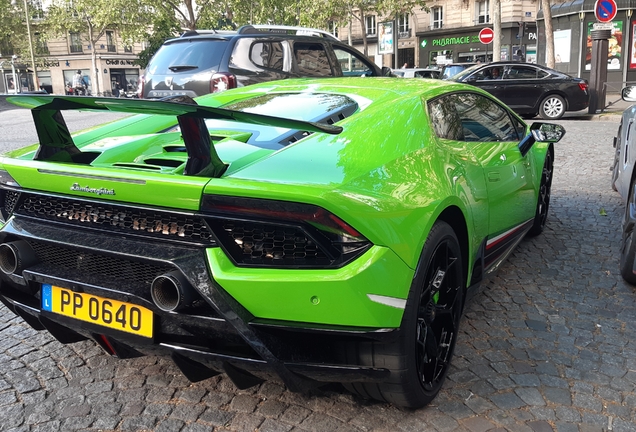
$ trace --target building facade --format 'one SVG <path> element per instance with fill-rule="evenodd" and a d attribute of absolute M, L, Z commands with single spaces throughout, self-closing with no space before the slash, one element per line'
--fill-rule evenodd
<path fill-rule="evenodd" d="M 597 21 L 595 14 L 596 0 L 572 0 L 551 6 L 552 23 L 555 45 L 555 69 L 590 80 L 592 52 L 592 40 L 591 33 Z M 616 17 L 608 24 L 611 28 L 611 36 L 608 42 L 607 74 L 606 91 L 616 93 L 627 83 L 632 85 L 636 84 L 636 0 L 615 0 L 618 7 Z M 543 11 L 539 11 L 537 21 L 539 32 L 539 48 L 538 55 L 540 59 L 545 59 L 545 23 Z"/>
<path fill-rule="evenodd" d="M 492 61 L 492 43 L 484 44 L 480 42 L 479 33 L 484 27 L 492 28 L 493 19 L 492 4 L 491 0 L 431 0 L 426 3 L 428 11 L 417 8 L 408 13 L 403 13 L 389 19 L 371 12 L 364 17 L 368 44 L 368 56 L 374 59 L 379 66 L 398 67 L 405 65 L 412 67 L 440 66 L 447 63 L 482 61 Z M 537 39 L 536 20 L 540 2 L 536 0 L 501 0 L 501 59 L 535 62 L 537 53 Z M 357 20 L 353 20 L 350 26 L 340 29 L 338 37 L 342 40 L 347 40 L 350 27 L 352 44 L 362 52 L 362 26 Z M 387 28 L 391 29 L 391 33 L 397 33 L 397 54 L 387 53 L 383 48 Z M 392 32 L 393 27 L 397 30 Z"/>
<path fill-rule="evenodd" d="M 53 94 L 68 94 L 73 82 L 73 76 L 80 70 L 89 93 L 94 95 L 117 96 L 121 89 L 131 92 L 137 88 L 139 78 L 142 73 L 140 67 L 134 64 L 143 48 L 142 44 L 125 45 L 115 30 L 107 30 L 94 47 L 88 44 L 82 34 L 70 33 L 63 37 L 43 42 L 38 41 L 37 32 L 34 36 L 35 58 L 38 84 L 41 89 Z M 36 90 L 32 64 L 29 58 L 14 58 L 10 55 L 4 55 L 0 60 L 0 93 L 12 93 Z M 98 87 L 93 81 L 91 53 L 94 49 L 96 56 L 96 78 L 99 82 Z"/>

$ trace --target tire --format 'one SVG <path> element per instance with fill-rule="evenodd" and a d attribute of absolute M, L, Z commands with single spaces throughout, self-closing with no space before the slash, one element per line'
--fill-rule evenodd
<path fill-rule="evenodd" d="M 446 222 L 438 221 L 433 227 L 426 241 L 408 298 L 397 340 L 389 343 L 369 342 L 348 345 L 348 361 L 363 365 L 390 369 L 390 376 L 382 383 L 357 383 L 343 384 L 347 389 L 363 397 L 391 403 L 406 408 L 419 408 L 431 402 L 440 391 L 448 371 L 456 342 L 463 304 L 465 283 L 459 242 L 452 228 Z"/>
<path fill-rule="evenodd" d="M 634 230 L 636 226 L 636 182 L 632 180 L 629 191 L 628 199 L 626 204 L 622 227 L 623 234 L 621 244 L 620 271 L 624 280 L 633 285 L 636 285 L 636 276 L 633 271 L 634 265 L 634 261 L 636 254 L 636 239 L 634 236 Z"/>
<path fill-rule="evenodd" d="M 620 159 L 621 138 L 622 130 L 622 122 L 618 129 L 615 142 L 615 152 L 613 164 L 611 168 L 612 172 L 611 185 L 612 190 L 617 191 L 616 182 L 618 178 L 618 167 Z"/>
<path fill-rule="evenodd" d="M 549 147 L 546 155 L 542 172 L 534 220 L 533 225 L 528 232 L 527 236 L 536 236 L 542 233 L 546 224 L 550 201 L 551 193 L 551 188 L 553 173 L 553 163 L 554 157 L 553 148 Z"/>
<path fill-rule="evenodd" d="M 560 119 L 564 114 L 566 110 L 566 104 L 564 98 L 558 95 L 554 94 L 548 96 L 541 102 L 539 112 L 540 116 L 544 119 L 553 120 Z"/>

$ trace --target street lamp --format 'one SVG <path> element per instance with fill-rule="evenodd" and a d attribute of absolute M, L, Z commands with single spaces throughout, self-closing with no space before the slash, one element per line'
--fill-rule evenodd
<path fill-rule="evenodd" d="M 27 28 L 29 45 L 30 54 L 33 71 L 34 79 L 35 91 L 39 90 L 39 81 L 37 75 L 37 70 L 36 66 L 33 46 L 31 30 L 29 14 L 27 0 L 24 0 L 24 7 L 26 19 Z M 17 0 L 11 0 L 11 5 L 16 8 L 17 5 Z"/>

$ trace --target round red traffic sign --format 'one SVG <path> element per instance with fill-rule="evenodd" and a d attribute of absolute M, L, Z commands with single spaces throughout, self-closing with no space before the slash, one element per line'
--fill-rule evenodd
<path fill-rule="evenodd" d="M 490 28 L 483 28 L 479 33 L 479 41 L 483 44 L 488 44 L 492 42 L 494 38 L 494 31 Z"/>
<path fill-rule="evenodd" d="M 596 17 L 599 22 L 606 23 L 610 22 L 616 17 L 617 13 L 617 5 L 615 0 L 597 0 L 594 8 Z"/>

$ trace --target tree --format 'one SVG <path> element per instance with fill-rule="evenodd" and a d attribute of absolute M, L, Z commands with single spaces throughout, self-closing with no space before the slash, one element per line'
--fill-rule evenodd
<path fill-rule="evenodd" d="M 541 0 L 541 7 L 543 10 L 545 27 L 546 43 L 546 66 L 550 68 L 555 68 L 554 37 L 551 10 L 550 0 Z"/>
<path fill-rule="evenodd" d="M 181 29 L 179 22 L 173 13 L 167 13 L 162 9 L 154 18 L 151 26 L 153 31 L 148 36 L 146 42 L 146 48 L 139 53 L 138 58 L 134 63 L 138 65 L 143 69 L 146 68 L 152 57 L 161 47 L 166 40 L 178 36 Z"/>
<path fill-rule="evenodd" d="M 494 35 L 493 42 L 493 61 L 501 61 L 501 38 L 502 34 L 501 21 L 501 0 L 492 0 L 492 2 L 493 30 Z"/>
<path fill-rule="evenodd" d="M 24 21 L 24 14 L 19 12 L 11 3 L 11 0 L 0 0 L 0 29 L 3 29 L 0 33 L 0 57 L 3 59 L 11 59 L 13 53 L 21 57 L 28 58 L 28 49 L 27 30 Z"/>
<path fill-rule="evenodd" d="M 90 47 L 92 64 L 91 77 L 94 88 L 93 91 L 98 94 L 102 93 L 99 82 L 96 58 L 97 54 L 95 48 L 100 38 L 105 34 L 106 30 L 117 30 L 124 41 L 131 43 L 135 40 L 141 40 L 146 38 L 152 12 L 139 1 L 129 0 L 53 0 L 47 11 L 44 24 L 48 32 L 56 37 L 67 36 L 69 32 L 78 32 L 80 36 Z"/>

